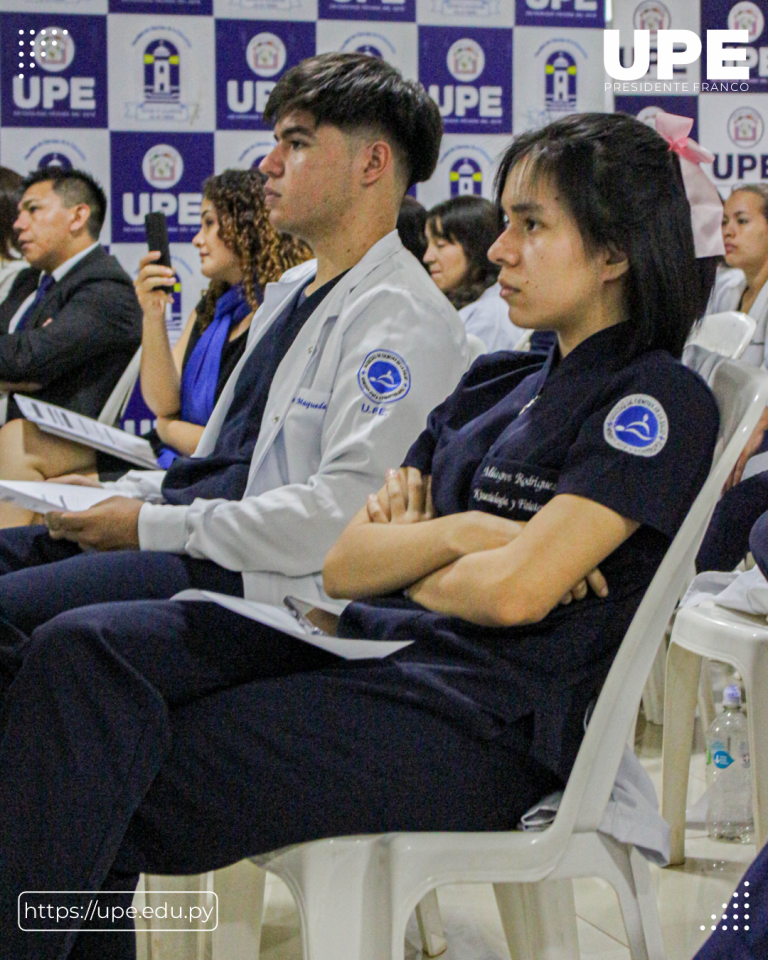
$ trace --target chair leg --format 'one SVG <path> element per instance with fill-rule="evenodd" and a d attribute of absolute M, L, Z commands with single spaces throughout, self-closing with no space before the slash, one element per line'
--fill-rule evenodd
<path fill-rule="evenodd" d="M 755 658 L 752 675 L 745 677 L 750 744 L 753 800 L 753 813 L 755 824 L 755 837 L 758 851 L 768 842 L 768 738 L 765 733 L 768 728 L 768 650 L 764 645 Z"/>
<path fill-rule="evenodd" d="M 652 888 L 648 864 L 637 850 L 614 842 L 603 841 L 605 853 L 600 859 L 599 869 L 594 872 L 611 884 L 617 895 L 627 936 L 632 960 L 666 960 L 665 952 L 655 895 Z"/>
<path fill-rule="evenodd" d="M 701 672 L 699 684 L 698 703 L 700 719 L 703 731 L 706 731 L 715 719 L 716 711 L 712 689 L 712 684 L 710 666 L 710 661 L 704 657 L 701 666 Z"/>
<path fill-rule="evenodd" d="M 443 953 L 447 948 L 447 942 L 444 937 L 442 923 L 436 889 L 424 896 L 415 909 L 416 916 L 424 952 L 430 957 L 435 957 Z"/>
<path fill-rule="evenodd" d="M 148 933 L 145 922 L 143 918 L 143 909 L 146 903 L 145 898 L 145 879 L 143 873 L 139 878 L 133 902 L 133 906 L 139 911 L 139 917 L 137 917 L 135 922 L 136 936 L 136 960 L 150 960 L 149 956 Z"/>
<path fill-rule="evenodd" d="M 573 886 L 571 879 L 532 883 L 507 883 L 494 885 L 494 890 L 510 954 L 512 960 L 579 960 L 579 952 Z"/>
<path fill-rule="evenodd" d="M 154 918 L 146 921 L 149 937 L 147 954 L 149 960 L 204 960 L 206 951 L 206 940 L 210 935 L 208 931 L 200 930 L 169 930 L 173 925 L 173 921 Z M 187 909 L 200 903 L 202 893 L 208 889 L 208 875 L 181 876 L 145 875 L 145 904 L 156 909 L 172 902 L 175 908 L 182 905 Z M 186 891 L 192 892 L 191 896 L 184 901 L 181 894 Z M 170 899 L 168 893 L 173 894 Z"/>
<path fill-rule="evenodd" d="M 693 736 L 694 716 L 702 658 L 675 644 L 673 635 L 667 656 L 662 761 L 662 815 L 669 824 L 671 832 L 670 855 L 671 864 L 684 863 L 685 815 L 690 759 Z"/>
<path fill-rule="evenodd" d="M 213 931 L 211 960 L 258 960 L 260 945 L 266 873 L 250 861 L 246 860 L 213 872 L 213 890 L 218 898 L 218 927 Z"/>

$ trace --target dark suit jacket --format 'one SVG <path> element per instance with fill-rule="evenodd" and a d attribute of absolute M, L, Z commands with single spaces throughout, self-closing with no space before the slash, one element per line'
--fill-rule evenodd
<path fill-rule="evenodd" d="M 8 334 L 11 319 L 28 295 L 37 289 L 40 271 L 30 268 L 19 272 L 6 299 L 0 306 L 0 381 L 16 383 L 33 382 L 42 384 L 42 389 L 33 395 L 96 419 L 141 341 L 142 313 L 130 278 L 115 259 L 100 246 L 80 261 L 53 286 L 28 319 L 23 330 Z M 11 397 L 7 419 L 21 416 Z"/>

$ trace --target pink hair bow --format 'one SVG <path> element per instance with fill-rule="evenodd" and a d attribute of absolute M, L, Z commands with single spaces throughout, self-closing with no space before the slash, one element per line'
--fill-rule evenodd
<path fill-rule="evenodd" d="M 693 125 L 693 119 L 669 114 L 661 110 L 650 119 L 650 125 L 670 144 L 669 149 L 678 155 L 686 194 L 691 210 L 691 221 L 696 257 L 723 256 L 725 252 L 722 235 L 722 222 L 723 204 L 717 189 L 701 168 L 700 163 L 712 163 L 715 158 L 713 154 L 698 144 L 688 136 Z"/>

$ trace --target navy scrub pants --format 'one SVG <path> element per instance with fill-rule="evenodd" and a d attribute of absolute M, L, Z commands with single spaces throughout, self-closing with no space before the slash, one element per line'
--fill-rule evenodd
<path fill-rule="evenodd" d="M 768 510 L 768 471 L 753 476 L 741 482 L 724 494 L 718 503 L 696 559 L 697 572 L 712 570 L 731 571 L 750 551 L 749 543 L 750 531 L 760 516 Z"/>
<path fill-rule="evenodd" d="M 99 605 L 64 613 L 25 638 L 9 624 L 0 635 L 0 694 L 4 700 L 0 763 L 0 957 L 4 960 L 127 960 L 135 954 L 131 934 L 86 932 L 24 933 L 16 928 L 17 897 L 22 890 L 124 890 L 123 905 L 128 906 L 139 872 L 178 874 L 203 872 L 286 844 L 337 835 L 405 830 L 502 830 L 512 828 L 526 808 L 559 785 L 558 779 L 527 757 L 528 723 L 511 724 L 492 740 L 484 740 L 423 706 L 396 664 L 390 660 L 347 662 L 209 603 L 149 601 Z"/>
<path fill-rule="evenodd" d="M 168 599 L 182 590 L 196 588 L 243 597 L 242 574 L 227 570 L 210 561 L 164 552 L 130 550 L 99 552 L 85 552 L 73 542 L 51 539 L 45 526 L 26 526 L 0 531 L 0 615 L 27 634 L 62 612 L 91 604 L 146 599 Z"/>

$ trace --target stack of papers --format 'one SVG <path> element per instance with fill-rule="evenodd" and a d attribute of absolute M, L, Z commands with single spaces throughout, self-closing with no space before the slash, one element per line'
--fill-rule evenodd
<path fill-rule="evenodd" d="M 38 513 L 83 511 L 115 495 L 101 488 L 49 482 L 19 481 L 0 481 L 0 500 L 13 503 L 19 506 Z"/>
<path fill-rule="evenodd" d="M 72 440 L 84 445 L 119 457 L 144 468 L 158 469 L 157 461 L 151 446 L 146 440 L 66 409 L 15 393 L 14 399 L 25 418 L 34 423 L 46 433 Z"/>

